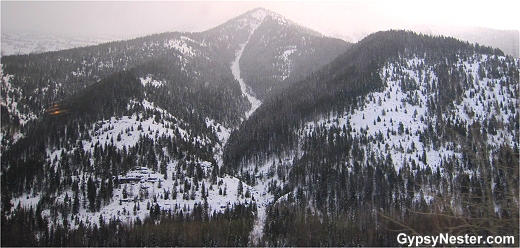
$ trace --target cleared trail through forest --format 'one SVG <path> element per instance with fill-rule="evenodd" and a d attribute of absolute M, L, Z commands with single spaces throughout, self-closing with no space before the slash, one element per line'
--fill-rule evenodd
<path fill-rule="evenodd" d="M 257 27 L 254 27 L 248 39 L 245 43 L 241 44 L 241 48 L 236 53 L 236 57 L 234 61 L 231 66 L 232 73 L 235 78 L 240 84 L 241 90 L 243 93 L 248 99 L 251 104 L 252 105 L 250 110 L 246 112 L 246 119 L 260 106 L 262 102 L 260 100 L 253 96 L 253 94 L 249 86 L 245 84 L 244 80 L 241 78 L 240 71 L 240 67 L 239 62 L 243 52 L 245 48 L 248 43 L 251 36 L 253 34 Z"/>

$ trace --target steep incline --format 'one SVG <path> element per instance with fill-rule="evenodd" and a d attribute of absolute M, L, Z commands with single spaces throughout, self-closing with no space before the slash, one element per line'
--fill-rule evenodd
<path fill-rule="evenodd" d="M 303 79 L 331 61 L 338 55 L 348 50 L 351 44 L 341 40 L 323 36 L 319 33 L 301 26 L 276 13 L 263 9 L 256 9 L 248 13 L 254 21 L 254 31 L 249 34 L 247 45 L 244 49 L 240 61 L 240 67 L 241 77 L 248 86 L 255 97 L 262 101 L 290 85 Z M 261 16 L 262 22 L 257 21 Z"/>
<path fill-rule="evenodd" d="M 253 24 L 251 29 L 251 33 L 246 42 L 240 45 L 240 49 L 236 53 L 236 57 L 231 66 L 232 72 L 236 80 L 240 83 L 240 87 L 242 92 L 247 98 L 251 104 L 251 108 L 246 113 L 246 119 L 261 105 L 261 101 L 254 97 L 252 92 L 249 86 L 245 84 L 245 83 L 241 76 L 240 65 L 240 60 L 245 48 L 249 42 L 251 37 L 255 31 L 265 18 L 266 14 L 265 12 L 259 12 L 259 14 L 255 16 L 258 17 L 258 23 Z"/>
<path fill-rule="evenodd" d="M 1 68 L 2 148 L 2 209 L 11 226 L 19 221 L 13 217 L 24 211 L 36 214 L 39 222 L 48 224 L 27 232 L 33 239 L 24 243 L 12 243 L 22 246 L 65 246 L 74 244 L 84 247 L 84 238 L 78 243 L 52 243 L 42 234 L 65 231 L 71 233 L 84 228 L 91 231 L 108 223 L 133 223 L 136 231 L 141 224 L 165 221 L 210 219 L 213 225 L 238 224 L 240 228 L 216 233 L 228 237 L 227 233 L 243 232 L 245 237 L 236 237 L 237 242 L 227 239 L 212 243 L 175 243 L 180 246 L 245 245 L 249 236 L 261 236 L 266 204 L 272 202 L 273 194 L 266 194 L 269 184 L 253 187 L 223 169 L 223 149 L 231 132 L 252 115 L 261 104 L 259 94 L 268 95 L 260 87 L 255 90 L 258 80 L 244 74 L 244 61 L 252 61 L 246 51 L 257 51 L 258 37 L 267 37 L 262 48 L 268 56 L 282 62 L 265 64 L 263 59 L 254 65 L 260 68 L 270 68 L 282 73 L 275 77 L 275 84 L 286 85 L 292 83 L 289 74 L 303 76 L 310 72 L 305 69 L 315 62 L 306 58 L 297 63 L 299 57 L 317 57 L 322 52 L 330 51 L 314 44 L 294 41 L 307 41 L 310 35 L 324 41 L 332 40 L 298 26 L 278 15 L 264 9 L 254 9 L 208 31 L 196 33 L 163 33 L 135 39 L 61 51 L 19 56 L 3 56 Z M 326 43 L 335 50 L 344 50 L 349 44 L 344 42 Z M 91 241 L 99 239 L 95 234 L 87 245 L 107 245 Z M 283 39 L 283 50 L 278 49 L 277 39 Z M 294 65 L 304 69 L 298 73 L 293 69 Z M 257 211 L 260 218 L 254 226 Z M 50 107 L 61 111 L 49 112 Z M 230 220 L 239 217 L 240 223 Z M 202 241 L 194 238 L 187 241 Z"/>
<path fill-rule="evenodd" d="M 375 33 L 359 43 L 319 72 L 264 103 L 230 138 L 226 147 L 224 169 L 232 171 L 264 196 L 261 200 L 269 203 L 266 209 L 258 208 L 257 226 L 263 220 L 264 227 L 254 226 L 252 238 L 263 229 L 263 239 L 266 246 L 354 246 L 358 245 L 394 246 L 396 234 L 388 231 L 397 222 L 423 232 L 456 227 L 457 223 L 436 225 L 435 221 L 455 218 L 506 234 L 518 215 L 517 193 L 518 187 L 518 94 L 519 86 L 518 59 L 504 56 L 501 51 L 462 42 L 452 38 L 424 36 L 402 30 Z M 486 222 L 480 222 L 473 217 L 486 215 Z M 489 222 L 500 223 L 499 226 L 490 226 Z"/>

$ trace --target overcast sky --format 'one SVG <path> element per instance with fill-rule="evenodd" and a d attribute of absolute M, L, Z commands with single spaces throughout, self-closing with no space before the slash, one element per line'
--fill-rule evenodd
<path fill-rule="evenodd" d="M 325 34 L 333 32 L 342 33 L 371 32 L 393 28 L 407 28 L 426 24 L 472 26 L 480 26 L 498 29 L 509 29 L 520 30 L 519 11 L 520 1 L 512 0 L 502 1 L 498 0 L 490 1 L 397 1 L 393 0 L 385 1 L 271 1 L 264 2 L 252 1 L 83 1 L 60 1 L 48 2 L 34 1 L 26 2 L 1 0 L 1 29 L 35 31 L 49 33 L 97 35 L 113 35 L 138 36 L 168 31 L 202 31 L 216 26 L 253 8 L 262 7 L 272 10 L 297 23 Z"/>

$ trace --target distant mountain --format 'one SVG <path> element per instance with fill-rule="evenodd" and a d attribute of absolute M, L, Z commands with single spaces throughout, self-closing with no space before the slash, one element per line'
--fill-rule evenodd
<path fill-rule="evenodd" d="M 2 45 L 1 48 L 1 56 L 22 54 L 37 53 L 62 50 L 80 47 L 95 45 L 113 41 L 129 39 L 130 37 L 125 36 L 118 37 L 114 36 L 102 36 L 98 35 L 94 36 L 69 35 L 47 34 L 38 32 L 22 31 L 8 30 L 2 29 L 1 40 Z"/>
<path fill-rule="evenodd" d="M 453 37 L 464 41 L 468 41 L 471 43 L 478 43 L 482 45 L 495 47 L 501 49 L 506 55 L 510 55 L 519 58 L 520 56 L 519 51 L 520 43 L 520 31 L 516 30 L 502 30 L 480 27 L 468 27 L 446 26 L 422 26 L 411 29 L 417 32 L 421 32 L 425 34 L 434 35 L 441 35 Z"/>
<path fill-rule="evenodd" d="M 329 62 L 338 54 L 346 51 L 351 44 L 338 39 L 326 37 L 316 32 L 298 25 L 274 12 L 261 8 L 250 11 L 204 33 L 206 35 L 205 40 L 215 38 L 219 41 L 224 40 L 220 37 L 223 33 L 234 32 L 234 39 L 243 40 L 240 44 L 241 55 L 239 63 L 242 78 L 252 94 L 261 99 L 278 90 L 304 77 Z"/>
<path fill-rule="evenodd" d="M 264 99 L 273 92 L 277 92 L 286 87 L 292 82 L 300 80 L 325 65 L 333 59 L 339 54 L 347 50 L 352 45 L 341 40 L 326 37 L 314 31 L 298 25 L 290 21 L 275 13 L 265 10 L 259 9 L 266 14 L 262 22 L 251 35 L 244 49 L 242 57 L 240 61 L 241 74 L 245 81 L 251 88 L 258 98 Z"/>
<path fill-rule="evenodd" d="M 479 43 L 480 45 L 489 46 L 501 49 L 505 54 L 519 58 L 519 47 L 520 34 L 518 30 L 501 30 L 482 27 L 460 26 L 434 25 L 425 24 L 423 25 L 414 25 L 402 28 L 404 29 L 424 34 L 442 36 L 452 37 L 472 43 Z M 323 32 L 328 36 L 339 38 L 349 42 L 358 42 L 371 33 L 370 31 L 359 30 L 355 31 L 347 29 L 342 29 L 332 28 Z"/>

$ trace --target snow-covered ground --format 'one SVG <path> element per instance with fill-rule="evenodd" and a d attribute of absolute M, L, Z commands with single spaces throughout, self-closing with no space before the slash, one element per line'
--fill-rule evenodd
<path fill-rule="evenodd" d="M 227 176 L 217 178 L 217 183 L 213 184 L 207 179 L 198 182 L 188 179 L 190 186 L 190 193 L 183 192 L 185 179 L 169 178 L 165 180 L 164 175 L 144 167 L 138 167 L 119 177 L 120 180 L 138 178 L 137 182 L 120 183 L 118 188 L 114 189 L 110 202 L 103 203 L 99 212 L 91 212 L 86 208 L 81 208 L 78 214 L 68 216 L 69 228 L 77 228 L 80 222 L 87 226 L 95 224 L 99 225 L 102 218 L 106 223 L 111 219 L 120 220 L 126 223 L 132 223 L 139 219 L 143 220 L 150 215 L 150 209 L 158 204 L 161 210 L 172 211 L 172 213 L 190 213 L 196 204 L 203 204 L 207 200 L 210 215 L 214 212 L 223 212 L 227 208 L 231 208 L 238 203 L 246 205 L 254 203 L 252 199 L 244 196 L 246 191 L 253 191 L 251 187 L 243 184 L 243 194 L 239 196 L 238 191 L 239 180 L 235 177 Z M 40 195 L 34 195 L 26 194 L 11 201 L 16 205 L 35 208 L 41 197 Z M 56 205 L 71 201 L 74 191 L 68 190 L 55 198 Z M 175 167 L 176 162 L 168 165 L 168 172 L 170 176 Z M 54 217 L 50 210 L 44 210 L 42 214 L 45 217 Z M 212 167 L 210 163 L 202 162 L 200 166 L 204 168 Z M 207 195 L 205 200 L 202 195 L 202 186 Z M 59 219 L 63 219 L 63 216 L 55 216 Z"/>
<path fill-rule="evenodd" d="M 447 142 L 438 147 L 431 145 L 425 145 L 420 139 L 420 133 L 425 133 L 430 123 L 434 128 L 438 120 L 428 109 L 428 98 L 435 94 L 431 89 L 431 85 L 438 83 L 438 79 L 431 66 L 425 66 L 422 70 L 418 65 L 428 65 L 424 59 L 415 57 L 406 59 L 404 63 L 387 63 L 380 71 L 380 75 L 386 86 L 381 91 L 369 93 L 353 112 L 348 111 L 340 116 L 333 116 L 332 112 L 328 117 L 315 122 L 306 123 L 303 134 L 311 134 L 317 126 L 329 128 L 333 126 L 341 128 L 345 125 L 352 127 L 354 136 L 365 135 L 369 137 L 381 137 L 383 141 L 375 143 L 370 142 L 365 149 L 384 156 L 390 154 L 395 168 L 399 170 L 404 164 L 414 161 L 417 166 L 436 168 L 442 164 L 442 160 L 449 157 L 461 158 L 460 146 L 455 146 L 452 142 Z M 457 64 L 457 68 L 463 68 L 466 74 L 471 78 L 472 82 L 465 91 L 461 102 L 454 101 L 452 110 L 448 113 L 444 113 L 443 120 L 450 118 L 453 123 L 465 121 L 467 130 L 474 122 L 479 122 L 482 126 L 492 118 L 496 118 L 500 126 L 508 126 L 515 113 L 510 106 L 516 106 L 517 100 L 515 92 L 518 92 L 518 84 L 506 85 L 507 75 L 500 78 L 479 78 L 478 73 L 479 64 L 488 60 L 488 56 L 477 55 L 468 59 L 460 58 Z M 495 135 L 488 133 L 487 141 L 490 146 L 506 143 L 513 147 L 518 138 L 503 129 L 499 129 Z M 407 90 L 402 88 L 400 83 L 404 80 L 416 86 L 416 90 Z M 426 163 L 420 159 L 426 153 Z M 401 70 L 402 77 L 393 72 Z M 399 132 L 399 126 L 404 127 L 404 132 Z M 505 57 L 498 58 L 504 62 Z"/>
<path fill-rule="evenodd" d="M 172 39 L 163 45 L 171 49 L 175 49 L 182 53 L 185 56 L 193 56 L 194 51 L 193 46 L 193 45 L 197 45 L 202 47 L 206 46 L 203 43 L 196 41 L 185 36 L 180 36 L 180 38 L 176 39 Z"/>
<path fill-rule="evenodd" d="M 438 92 L 430 86 L 438 83 L 438 79 L 432 67 L 426 66 L 421 69 L 418 65 L 427 64 L 425 60 L 417 57 L 413 57 L 396 62 L 388 63 L 380 69 L 380 76 L 385 84 L 384 88 L 370 93 L 355 108 L 337 116 L 332 113 L 316 121 L 306 123 L 300 131 L 300 142 L 315 131 L 317 127 L 329 129 L 333 127 L 341 129 L 344 125 L 352 127 L 352 137 L 371 137 L 375 140 L 380 137 L 381 141 L 371 141 L 364 147 L 365 151 L 384 157 L 390 154 L 395 169 L 400 170 L 406 163 L 409 167 L 413 161 L 418 167 L 445 170 L 442 166 L 443 160 L 451 158 L 460 159 L 462 155 L 461 147 L 449 141 L 442 143 L 436 147 L 430 143 L 424 143 L 420 138 L 421 133 L 425 133 L 430 126 L 436 127 L 438 117 L 433 112 L 429 110 L 428 99 Z M 481 58 L 477 57 L 458 60 L 456 67 L 464 68 L 466 75 L 472 75 L 474 83 L 465 90 L 463 100 L 459 102 L 454 101 L 452 111 L 443 115 L 444 120 L 450 116 L 454 124 L 457 120 L 466 122 L 466 129 L 475 122 L 483 123 L 494 115 L 504 127 L 508 125 L 515 113 L 510 106 L 515 106 L 517 99 L 515 93 L 519 91 L 518 84 L 504 85 L 506 77 L 493 79 L 487 78 L 479 78 L 477 72 L 479 63 L 487 60 L 486 55 Z M 284 154 L 267 159 L 264 164 L 256 164 L 252 163 L 245 167 L 257 178 L 253 190 L 258 206 L 258 218 L 255 223 L 254 228 L 250 236 L 253 245 L 261 237 L 266 215 L 265 207 L 275 203 L 275 197 L 268 187 L 275 182 L 283 187 L 276 173 L 280 165 L 290 170 L 296 154 L 302 154 L 301 150 L 289 151 Z M 518 137 L 514 137 L 505 130 L 501 128 L 496 135 L 488 134 L 487 142 L 491 146 L 505 142 L 513 147 Z M 416 86 L 412 91 L 401 87 L 403 79 Z M 427 202 L 431 201 L 431 196 L 425 191 L 424 198 Z M 496 99 L 496 101 L 482 101 L 480 95 L 485 95 L 487 99 Z M 506 107 L 498 108 L 500 101 Z M 469 117 L 467 113 L 478 113 Z M 284 199 L 285 195 L 278 199 Z"/>
<path fill-rule="evenodd" d="M 219 168 L 223 166 L 223 151 L 226 144 L 231 134 L 231 129 L 227 128 L 224 126 L 218 123 L 214 120 L 206 119 L 206 125 L 207 127 L 211 127 L 213 131 L 217 136 L 217 139 L 218 137 L 220 143 L 215 145 L 213 151 L 214 155 L 214 159 L 215 159 Z"/>
<path fill-rule="evenodd" d="M 19 104 L 21 99 L 23 101 L 23 92 L 21 88 L 13 86 L 11 83 L 15 75 L 4 74 L 3 66 L 4 65 L 0 64 L 0 83 L 1 99 L 0 104 L 7 109 L 11 117 L 17 117 L 20 125 L 24 125 L 28 122 L 37 118 L 36 114 L 31 111 L 26 107 L 22 104 Z M 6 128 L 8 127 L 3 125 L 0 134 L 0 140 L 4 146 L 0 148 L 0 151 L 3 151 L 8 148 L 11 142 L 15 143 L 24 136 L 19 129 L 15 128 Z M 7 123 L 7 120 L 1 120 L 5 123 Z"/>
<path fill-rule="evenodd" d="M 164 82 L 153 79 L 153 75 L 147 75 L 147 77 L 145 78 L 140 78 L 142 85 L 146 87 L 146 85 L 150 84 L 151 85 L 154 87 L 160 87 L 164 85 Z"/>
<path fill-rule="evenodd" d="M 137 167 L 124 174 L 117 176 L 120 181 L 119 187 L 115 188 L 112 196 L 108 202 L 103 202 L 99 212 L 92 212 L 86 207 L 80 208 L 79 214 L 67 216 L 67 221 L 57 223 L 62 224 L 68 223 L 70 228 L 77 228 L 80 222 L 86 225 L 99 224 L 100 220 L 108 221 L 112 219 L 120 220 L 127 223 L 145 219 L 150 213 L 149 209 L 157 204 L 163 210 L 171 210 L 174 214 L 181 211 L 185 214 L 191 212 L 196 204 L 203 204 L 207 200 L 209 213 L 220 212 L 237 204 L 253 204 L 252 196 L 259 199 L 259 194 L 254 192 L 253 188 L 244 184 L 242 194 L 238 194 L 239 179 L 229 176 L 217 177 L 216 181 L 211 180 L 212 163 L 198 159 L 190 162 L 173 158 L 166 164 L 166 173 L 163 174 L 146 167 Z M 94 123 L 89 131 L 90 137 L 77 142 L 81 142 L 81 149 L 93 155 L 97 146 L 103 148 L 110 144 L 120 150 L 128 150 L 136 146 L 141 137 L 145 137 L 155 140 L 159 137 L 175 137 L 194 144 L 207 144 L 211 141 L 206 137 L 202 137 L 190 131 L 188 125 L 182 125 L 183 121 L 171 115 L 167 111 L 156 106 L 151 102 L 144 100 L 142 102 L 130 101 L 128 108 L 139 105 L 146 109 L 161 113 L 161 122 L 155 122 L 155 115 L 147 117 L 141 114 L 135 114 L 131 116 L 114 117 Z M 230 135 L 231 130 L 212 120 L 206 120 L 206 125 L 212 128 L 221 143 L 214 147 L 218 166 L 222 165 L 222 149 Z M 195 181 L 193 177 L 187 177 L 184 172 L 179 173 L 178 169 L 183 167 L 178 163 L 188 163 L 184 166 L 191 166 L 200 167 L 205 175 L 203 180 Z M 37 194 L 25 194 L 11 201 L 15 204 L 35 208 L 41 197 Z M 63 149 L 47 149 L 48 161 L 51 166 L 57 166 L 62 158 L 63 153 L 73 154 L 77 147 L 68 151 Z M 71 189 L 54 196 L 54 203 L 58 205 L 71 202 L 75 193 Z M 65 216 L 57 216 L 49 210 L 45 210 L 42 215 L 60 220 Z M 72 178 L 83 183 L 90 176 L 81 174 Z M 154 83 L 150 78 L 142 79 L 143 83 Z M 91 165 L 98 163 L 91 157 Z M 206 197 L 202 197 L 204 190 Z M 250 196 L 246 195 L 248 191 Z M 82 202 L 87 200 L 83 198 Z"/>
<path fill-rule="evenodd" d="M 13 86 L 11 83 L 15 75 L 4 74 L 3 66 L 4 65 L 0 64 L 1 86 L 2 95 L 1 104 L 7 108 L 8 108 L 9 112 L 19 117 L 20 123 L 22 125 L 31 120 L 36 119 L 36 114 L 30 112 L 26 114 L 20 112 L 20 109 L 18 105 L 19 100 L 23 98 L 23 91 L 18 87 Z M 42 89 L 43 93 L 46 90 Z"/>
<path fill-rule="evenodd" d="M 281 184 L 280 180 L 275 172 L 276 170 L 276 162 L 274 157 L 272 160 L 269 160 L 265 163 L 259 166 L 257 173 L 253 175 L 257 178 L 256 185 L 252 187 L 252 194 L 256 201 L 257 205 L 257 218 L 254 224 L 253 229 L 250 234 L 250 245 L 254 246 L 258 244 L 261 237 L 263 237 L 263 230 L 265 223 L 267 215 L 266 211 L 268 206 L 275 203 L 275 198 L 272 192 L 269 191 L 269 187 L 272 183 Z M 292 159 L 287 158 L 283 160 L 288 164 L 292 164 Z M 255 165 L 250 165 L 249 168 L 255 168 Z M 277 166 L 283 166 L 282 164 Z"/>

